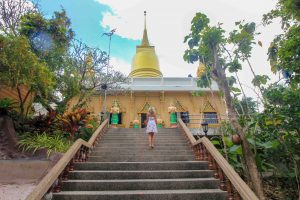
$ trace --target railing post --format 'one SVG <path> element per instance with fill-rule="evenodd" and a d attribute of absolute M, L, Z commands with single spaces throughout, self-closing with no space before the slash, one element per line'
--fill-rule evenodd
<path fill-rule="evenodd" d="M 74 171 L 74 158 L 72 158 L 69 163 L 69 171 Z"/>
<path fill-rule="evenodd" d="M 201 160 L 200 157 L 200 147 L 201 146 L 197 145 L 193 147 L 194 153 L 196 157 L 196 160 Z"/>
<path fill-rule="evenodd" d="M 230 181 L 227 179 L 227 188 L 228 196 L 228 200 L 235 200 L 234 195 L 233 187 Z"/>
<path fill-rule="evenodd" d="M 210 153 L 208 152 L 207 151 L 208 157 L 208 166 L 209 170 L 215 170 L 215 166 L 213 164 L 213 159 Z"/>
<path fill-rule="evenodd" d="M 68 180 L 68 177 L 70 162 L 65 168 L 62 175 L 62 180 L 64 181 Z"/>
<path fill-rule="evenodd" d="M 61 192 L 62 179 L 62 175 L 61 173 L 57 179 L 57 183 L 53 190 L 54 193 L 58 193 Z"/>
<path fill-rule="evenodd" d="M 226 185 L 226 179 L 224 174 L 221 168 L 219 166 L 218 168 L 218 172 L 220 179 L 220 188 L 221 190 L 226 191 L 227 190 Z"/>
<path fill-rule="evenodd" d="M 215 179 L 219 179 L 220 178 L 219 175 L 218 171 L 219 169 L 218 170 L 219 167 L 215 160 L 213 159 L 214 173 L 214 177 Z"/>

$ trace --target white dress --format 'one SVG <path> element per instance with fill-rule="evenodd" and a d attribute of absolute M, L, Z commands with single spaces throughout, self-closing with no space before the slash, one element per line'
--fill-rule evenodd
<path fill-rule="evenodd" d="M 157 128 L 155 120 L 155 117 L 153 117 L 149 116 L 148 119 L 148 121 L 146 129 L 146 133 L 157 133 Z"/>

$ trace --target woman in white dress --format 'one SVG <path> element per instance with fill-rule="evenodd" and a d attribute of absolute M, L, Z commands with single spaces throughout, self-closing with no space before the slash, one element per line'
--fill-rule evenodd
<path fill-rule="evenodd" d="M 147 123 L 146 132 L 147 134 L 148 132 L 148 136 L 149 146 L 150 148 L 154 148 L 154 134 L 157 133 L 157 119 L 155 113 L 155 111 L 153 107 L 150 107 L 148 110 L 146 122 Z"/>

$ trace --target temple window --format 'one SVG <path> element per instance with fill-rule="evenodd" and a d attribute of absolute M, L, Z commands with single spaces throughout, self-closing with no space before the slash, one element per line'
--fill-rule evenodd
<path fill-rule="evenodd" d="M 203 121 L 205 121 L 209 124 L 218 124 L 218 116 L 216 112 L 204 112 L 204 117 Z"/>
<path fill-rule="evenodd" d="M 180 112 L 180 116 L 183 122 L 186 124 L 190 122 L 189 116 L 189 112 Z"/>

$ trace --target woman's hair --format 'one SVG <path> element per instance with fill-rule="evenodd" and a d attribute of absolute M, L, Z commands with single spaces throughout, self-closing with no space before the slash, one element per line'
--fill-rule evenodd
<path fill-rule="evenodd" d="M 155 110 L 154 107 L 149 107 L 148 112 L 151 114 L 155 114 Z"/>

